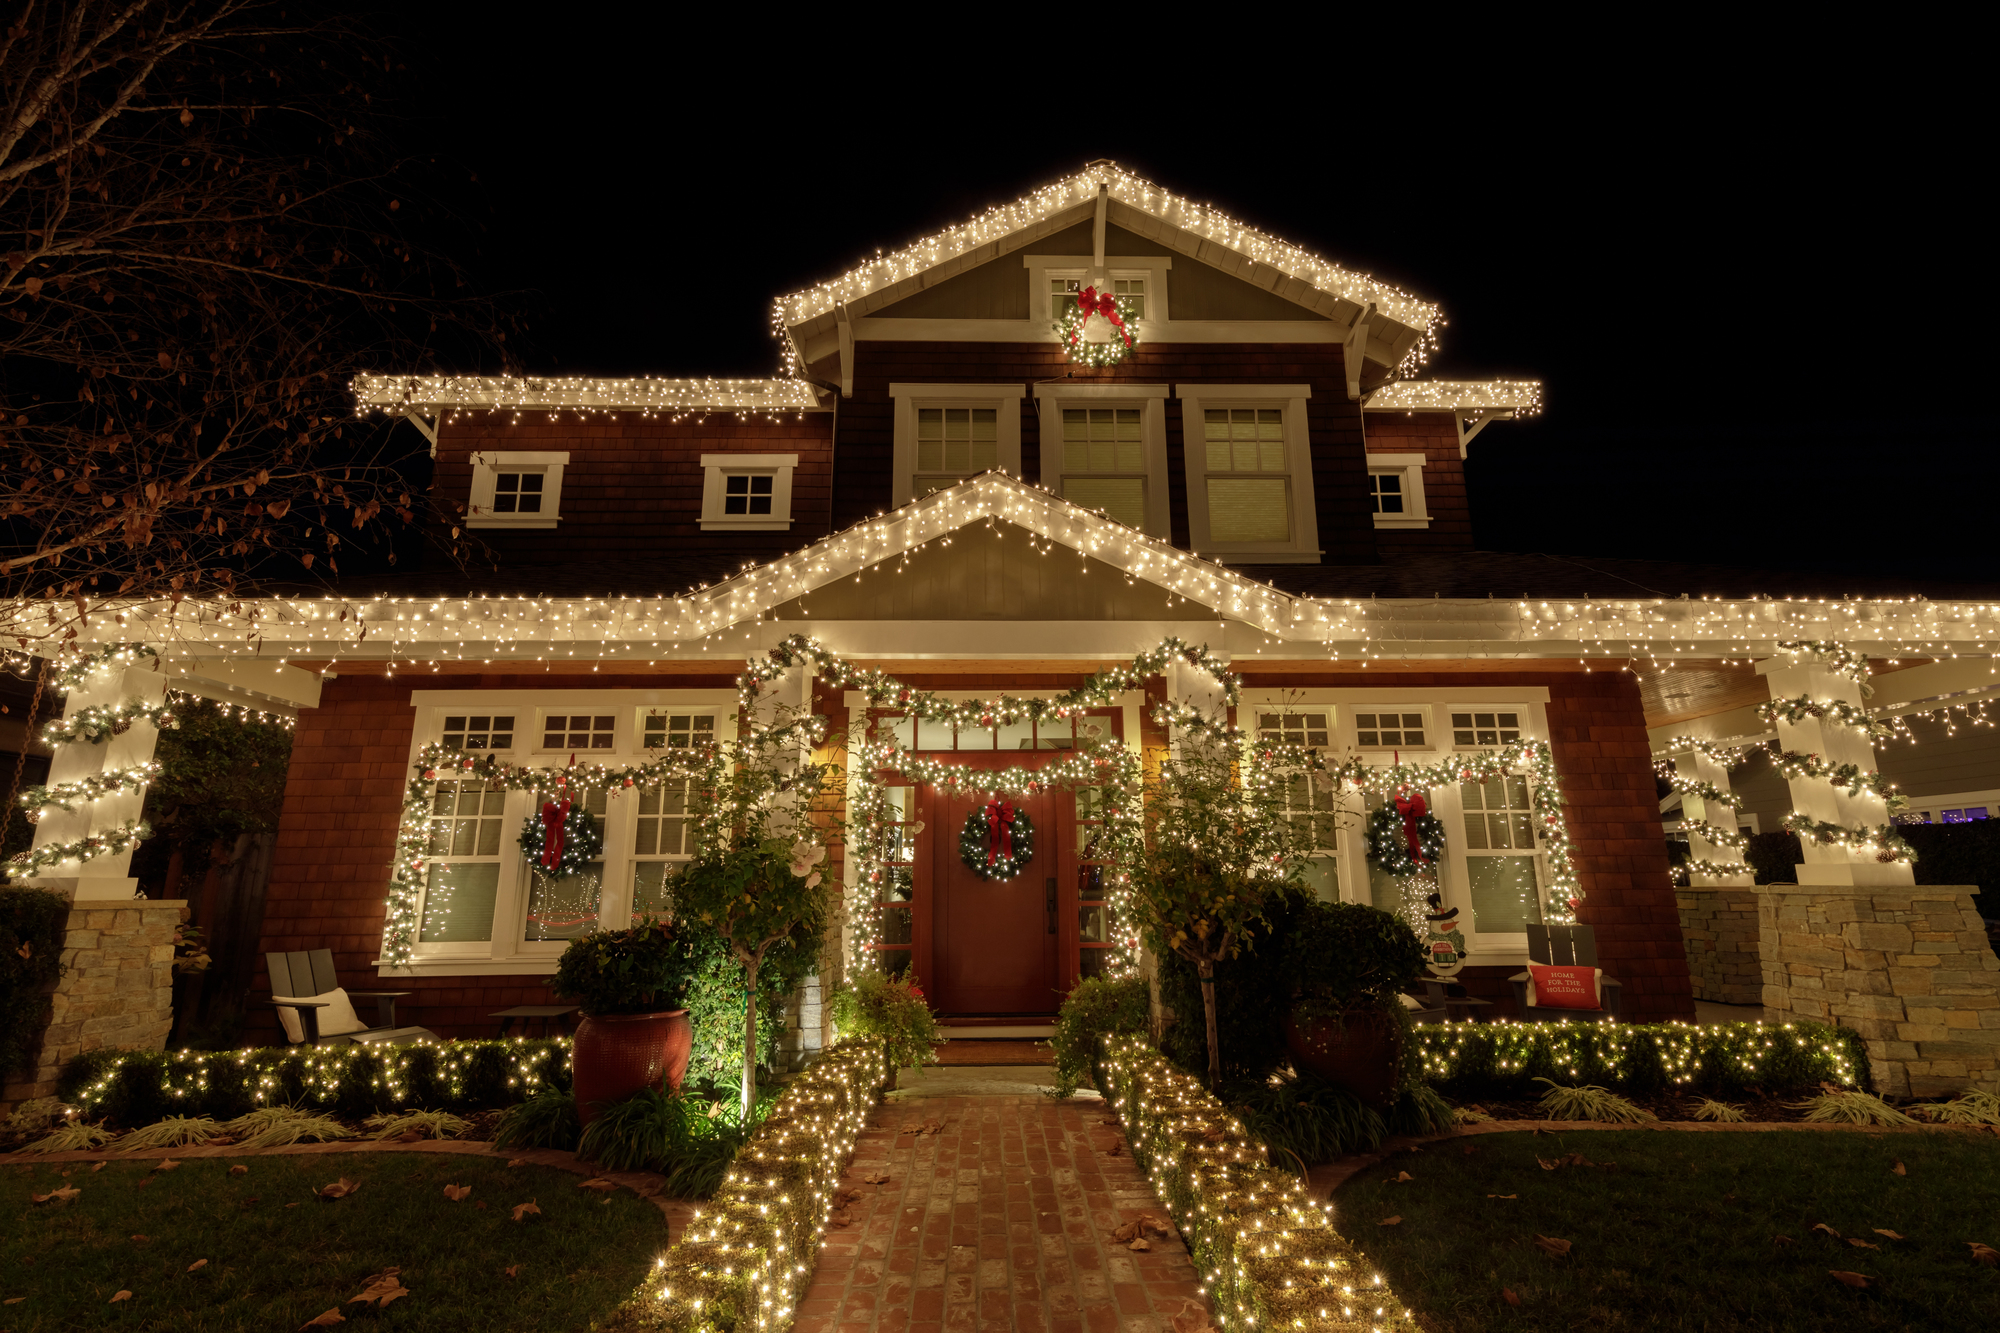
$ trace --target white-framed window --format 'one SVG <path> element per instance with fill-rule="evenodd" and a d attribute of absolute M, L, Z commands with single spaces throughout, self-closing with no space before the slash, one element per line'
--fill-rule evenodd
<path fill-rule="evenodd" d="M 505 857 L 509 792 L 488 790 L 484 779 L 448 779 L 437 782 L 432 795 L 430 836 L 426 846 L 427 861 L 415 945 L 420 950 L 443 955 L 489 955 Z"/>
<path fill-rule="evenodd" d="M 1525 935 L 1526 925 L 1540 922 L 1540 850 L 1536 816 L 1531 805 L 1529 780 L 1525 775 L 1511 774 L 1481 782 L 1459 785 L 1463 855 L 1473 930 L 1481 935 Z"/>
<path fill-rule="evenodd" d="M 1180 385 L 1190 536 L 1197 553 L 1260 563 L 1318 562 L 1319 555 L 1307 417 L 1308 385 Z"/>
<path fill-rule="evenodd" d="M 1522 738 L 1522 712 L 1518 709 L 1498 709 L 1470 706 L 1449 708 L 1451 739 L 1454 747 L 1462 749 L 1491 749 L 1518 741 Z"/>
<path fill-rule="evenodd" d="M 570 458 L 567 452 L 476 451 L 471 455 L 472 481 L 466 524 L 467 528 L 556 528 L 559 522 L 564 470 Z"/>
<path fill-rule="evenodd" d="M 1038 388 L 1042 484 L 1081 507 L 1102 510 L 1117 521 L 1165 540 L 1171 536 L 1167 467 L 1164 384 L 1077 386 L 1058 383 Z"/>
<path fill-rule="evenodd" d="M 1428 706 L 1414 705 L 1367 704 L 1352 709 L 1355 746 L 1364 750 L 1433 749 Z"/>
<path fill-rule="evenodd" d="M 544 873 L 540 866 L 523 856 L 520 860 L 526 900 L 519 933 L 522 952 L 559 954 L 569 941 L 599 928 L 606 895 L 606 862 L 602 855 L 574 873 L 556 879 Z M 582 809 L 598 822 L 601 830 L 610 817 L 608 793 L 592 792 L 583 797 Z"/>
<path fill-rule="evenodd" d="M 616 713 L 608 710 L 566 707 L 543 711 L 536 750 L 545 753 L 568 751 L 610 751 L 616 749 Z"/>
<path fill-rule="evenodd" d="M 791 500 L 792 478 L 798 462 L 798 454 L 702 454 L 700 459 L 704 472 L 703 504 L 700 523 L 703 530 L 788 530 L 792 523 Z"/>
<path fill-rule="evenodd" d="M 1021 474 L 1020 405 L 1026 387 L 1019 384 L 897 384 L 889 386 L 895 403 L 892 496 L 898 506 L 996 468 L 1017 477 Z"/>
<path fill-rule="evenodd" d="M 1332 902 L 1341 900 L 1340 866 L 1342 809 L 1336 789 L 1306 773 L 1289 773 L 1282 775 L 1283 817 L 1291 844 L 1306 849 L 1305 880 L 1320 901 Z M 1255 710 L 1258 738 L 1317 751 L 1329 750 L 1334 716 L 1331 708 L 1287 707 Z"/>
<path fill-rule="evenodd" d="M 716 738 L 716 716 L 707 712 L 683 712 L 671 708 L 649 707 L 641 709 L 638 719 L 641 748 L 648 751 L 667 750 L 698 750 L 712 744 Z"/>
<path fill-rule="evenodd" d="M 1378 528 L 1426 528 L 1429 521 L 1423 483 L 1424 453 L 1368 453 L 1367 462 L 1374 525 Z"/>
<path fill-rule="evenodd" d="M 515 747 L 516 713 L 482 713 L 461 712 L 448 714 L 443 718 L 440 742 L 453 749 L 473 751 L 480 750 L 509 751 Z"/>
<path fill-rule="evenodd" d="M 1132 318 L 1157 326 L 1169 320 L 1167 272 L 1172 268 L 1172 256 L 1107 256 L 1101 280 L 1092 282 L 1093 258 L 1089 256 L 1025 255 L 1022 260 L 1029 271 L 1031 303 L 1030 320 L 1050 330 L 1075 303 L 1075 295 L 1087 284 L 1109 289 L 1113 295 L 1126 298 L 1134 308 Z"/>

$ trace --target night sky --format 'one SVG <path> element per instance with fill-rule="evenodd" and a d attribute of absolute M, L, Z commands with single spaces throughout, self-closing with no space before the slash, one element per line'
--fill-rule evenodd
<path fill-rule="evenodd" d="M 419 99 L 409 107 L 411 138 L 478 173 L 487 243 L 470 268 L 529 307 L 528 367 L 538 373 L 764 376 L 777 372 L 769 299 L 1012 198 L 1100 156 L 1445 307 L 1443 346 L 1426 375 L 1540 377 L 1548 409 L 1538 421 L 1491 425 L 1471 447 L 1474 517 L 1481 548 L 1989 581 L 1995 571 L 1989 510 L 2000 476 L 1992 418 L 1979 414 L 1989 372 L 1990 232 L 1973 128 L 1986 119 L 1937 51 L 1897 50 L 1878 32 L 1812 53 L 1790 39 L 1677 51 L 1658 33 L 1610 42 L 1603 51 L 1495 49 L 1426 57 L 1407 49 L 1414 33 L 1263 35 L 1201 77 L 1195 50 L 1143 51 L 1117 102 L 1081 93 L 1074 43 L 1039 43 L 1036 26 L 893 49 L 759 9 L 731 32 L 692 32 L 683 7 L 578 7 L 592 22 L 478 21 L 442 4 L 400 19 Z M 1291 92 L 1256 89 L 1255 70 L 1274 61 Z M 1916 84 L 1885 74 L 1923 56 Z M 1388 44 L 1365 58 L 1352 42 Z"/>

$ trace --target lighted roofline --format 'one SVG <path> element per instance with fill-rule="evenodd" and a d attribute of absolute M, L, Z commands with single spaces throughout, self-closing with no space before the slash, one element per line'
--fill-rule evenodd
<path fill-rule="evenodd" d="M 1373 412 L 1396 411 L 1511 411 L 1517 418 L 1538 415 L 1543 407 L 1543 388 L 1541 380 L 1495 380 L 1479 381 L 1409 380 L 1386 385 L 1370 393 L 1363 401 L 1363 410 Z"/>
<path fill-rule="evenodd" d="M 797 411 L 817 409 L 818 400 L 810 384 L 791 379 L 525 377 L 362 374 L 350 383 L 360 411 L 433 414 L 443 410 L 466 408 L 509 410 L 574 409 L 682 413 L 697 411 Z"/>

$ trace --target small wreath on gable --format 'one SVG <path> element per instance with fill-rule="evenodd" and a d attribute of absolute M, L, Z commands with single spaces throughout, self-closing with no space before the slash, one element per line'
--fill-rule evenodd
<path fill-rule="evenodd" d="M 566 797 L 544 802 L 524 824 L 518 843 L 522 853 L 547 880 L 561 880 L 582 871 L 603 854 L 603 836 L 599 822 L 581 805 Z"/>
<path fill-rule="evenodd" d="M 1034 827 L 1026 813 L 1010 802 L 995 800 L 972 810 L 961 829 L 959 849 L 963 864 L 976 875 L 990 882 L 1004 882 L 1018 876 L 1033 859 Z"/>

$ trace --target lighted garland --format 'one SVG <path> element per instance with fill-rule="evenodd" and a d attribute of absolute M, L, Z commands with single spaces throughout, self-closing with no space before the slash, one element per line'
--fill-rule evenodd
<path fill-rule="evenodd" d="M 1873 719 L 1866 709 L 1840 700 L 1815 701 L 1807 694 L 1790 699 L 1767 701 L 1756 706 L 1756 715 L 1765 722 L 1774 723 L 1780 720 L 1793 725 L 1809 720 L 1828 720 L 1838 725 L 1861 731 L 1873 740 L 1893 735 L 1897 729 L 1894 723 Z"/>
<path fill-rule="evenodd" d="M 1704 820 L 1692 819 L 1683 821 L 1683 829 L 1687 832 L 1717 846 L 1741 849 L 1747 846 L 1748 838 L 1738 830 L 1711 824 Z"/>
<path fill-rule="evenodd" d="M 1737 811 L 1741 810 L 1743 799 L 1732 792 L 1725 791 L 1708 781 L 1681 774 L 1671 766 L 1671 760 L 1661 764 L 1656 764 L 1655 771 L 1666 780 L 1674 791 L 1684 796 L 1690 796 Z"/>
<path fill-rule="evenodd" d="M 1727 771 L 1735 769 L 1757 746 L 1723 746 L 1704 739 L 1689 737 L 1677 737 L 1654 749 L 1654 765 L 1657 772 L 1671 780 L 1675 771 L 1673 759 L 1674 755 L 1691 751 L 1701 754 Z"/>
<path fill-rule="evenodd" d="M 1832 641 L 1798 640 L 1776 642 L 1776 649 L 1795 655 L 1810 655 L 1823 664 L 1832 673 L 1846 677 L 1859 685 L 1865 698 L 1875 693 L 1869 682 L 1871 672 L 1866 655 L 1850 649 L 1844 644 Z"/>
<path fill-rule="evenodd" d="M 151 835 L 151 827 L 142 820 L 132 820 L 114 829 L 91 833 L 82 838 L 62 843 L 45 843 L 17 854 L 6 863 L 6 875 L 16 878 L 27 878 L 43 874 L 69 861 L 86 863 L 101 856 L 125 852 Z"/>
<path fill-rule="evenodd" d="M 1086 286 L 1076 294 L 1076 304 L 1065 311 L 1054 327 L 1066 354 L 1072 362 L 1098 368 L 1123 362 L 1138 340 L 1132 322 L 1136 317 L 1132 300 Z M 1084 337 L 1085 324 L 1092 315 L 1103 318 L 1111 325 L 1113 337 L 1101 343 L 1087 341 Z"/>
<path fill-rule="evenodd" d="M 59 665 L 49 683 L 58 694 L 66 694 L 101 673 L 135 667 L 151 659 L 157 669 L 159 653 L 145 644 L 108 644 L 96 653 L 89 653 Z"/>
<path fill-rule="evenodd" d="M 1879 771 L 1864 769 L 1854 763 L 1830 764 L 1816 754 L 1782 751 L 1772 755 L 1772 762 L 1784 777 L 1790 779 L 1803 777 L 1824 780 L 1834 787 L 1845 789 L 1850 796 L 1857 796 L 1865 791 L 1883 800 L 1892 812 L 1907 807 L 1908 799 L 1900 794 L 1895 784 L 1885 780 Z"/>
<path fill-rule="evenodd" d="M 565 879 L 582 872 L 603 855 L 603 836 L 600 824 L 579 802 L 572 802 L 563 821 L 563 834 L 556 864 L 552 867 L 545 866 L 544 859 L 549 833 L 542 810 L 538 810 L 525 821 L 518 842 L 522 854 L 543 878 L 552 881 Z"/>
<path fill-rule="evenodd" d="M 959 852 L 962 863 L 979 878 L 991 882 L 1006 882 L 1018 876 L 1032 862 L 1034 847 L 1034 826 L 1026 811 L 1009 807 L 1011 818 L 1005 817 L 1010 850 L 1003 851 L 994 846 L 996 842 L 986 808 L 975 808 L 968 816 L 960 831 Z"/>
<path fill-rule="evenodd" d="M 1851 827 L 1818 819 L 1795 810 L 1783 819 L 1782 827 L 1814 845 L 1837 847 L 1854 854 L 1869 855 L 1883 863 L 1915 863 L 1918 858 L 1916 851 L 1905 841 L 1892 824 L 1882 824 L 1873 829 Z"/>
<path fill-rule="evenodd" d="M 18 799 L 30 822 L 39 822 L 43 809 L 54 808 L 73 813 L 79 806 L 111 796 L 139 790 L 159 774 L 162 768 L 156 761 L 147 760 L 123 769 L 113 769 L 56 784 L 30 786 L 23 791 Z"/>
<path fill-rule="evenodd" d="M 1422 855 L 1421 860 L 1411 853 L 1403 819 L 1393 806 L 1385 803 L 1370 814 L 1366 831 L 1367 859 L 1382 868 L 1384 872 L 1399 879 L 1434 873 L 1446 847 L 1446 830 L 1441 821 L 1427 812 L 1415 821 L 1415 830 Z"/>
<path fill-rule="evenodd" d="M 1681 867 L 1692 873 L 1715 877 L 1738 877 L 1754 873 L 1752 867 L 1743 862 L 1715 862 L 1702 859 L 1692 859 L 1681 863 Z"/>
<path fill-rule="evenodd" d="M 163 729 L 175 728 L 177 723 L 170 704 L 148 702 L 135 697 L 116 704 L 88 707 L 73 715 L 52 721 L 43 729 L 42 740 L 52 747 L 83 740 L 95 744 L 125 732 L 137 721 L 146 720 Z"/>
<path fill-rule="evenodd" d="M 1565 1083 L 1596 1083 L 1615 1090 L 1653 1091 L 1663 1085 L 1737 1092 L 1757 1085 L 1774 1092 L 1807 1091 L 1824 1081 L 1851 1088 L 1866 1082 L 1841 1029 L 1820 1022 L 1626 1025 L 1612 1020 L 1521 1023 L 1504 1020 L 1489 1023 L 1427 1024 L 1411 1028 L 1411 1045 L 1426 1081 L 1443 1091 L 1468 1096 L 1490 1096 L 1531 1089 L 1533 1077 L 1549 1077 Z"/>

